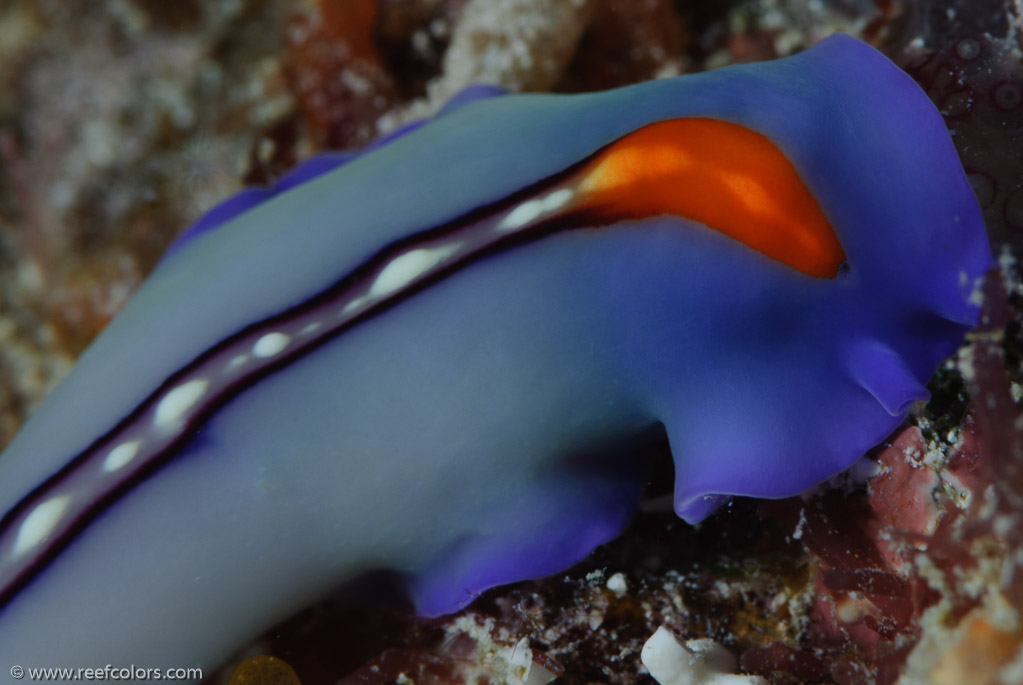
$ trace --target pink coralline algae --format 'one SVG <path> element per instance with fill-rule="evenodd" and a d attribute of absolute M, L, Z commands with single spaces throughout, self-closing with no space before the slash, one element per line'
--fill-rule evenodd
<path fill-rule="evenodd" d="M 897 680 L 938 683 L 1014 683 L 1023 679 L 1019 666 L 1023 643 L 1019 620 L 1023 609 L 1023 498 L 1023 413 L 1021 409 L 1023 302 L 1018 261 L 1023 238 L 1023 70 L 1018 55 L 1019 16 L 998 1 L 936 8 L 934 3 L 911 3 L 901 9 L 901 18 L 880 31 L 891 45 L 890 53 L 918 81 L 942 112 L 981 206 L 992 241 L 1001 252 L 1001 271 L 991 271 L 979 297 L 984 303 L 981 325 L 958 355 L 931 381 L 932 401 L 914 412 L 914 419 L 871 455 L 876 470 L 865 491 L 831 491 L 785 509 L 778 503 L 761 509 L 791 524 L 809 553 L 813 601 L 810 625 L 797 644 L 777 642 L 745 651 L 742 663 L 749 671 L 774 675 L 781 682 L 891 683 Z"/>
<path fill-rule="evenodd" d="M 948 399 L 949 388 L 938 390 L 932 406 L 917 413 L 916 425 L 906 426 L 869 457 L 876 464 L 866 492 L 830 490 L 803 503 L 796 500 L 763 505 L 763 513 L 789 521 L 809 553 L 813 594 L 812 620 L 801 645 L 774 643 L 745 651 L 742 662 L 749 671 L 807 682 L 892 683 L 905 674 L 931 682 L 952 683 L 978 658 L 983 667 L 972 672 L 975 683 L 1004 683 L 1003 670 L 1020 648 L 1021 636 L 1016 626 L 1023 601 L 1023 575 L 1016 550 L 1023 546 L 1023 416 L 1013 396 L 1013 376 L 1018 373 L 1020 312 L 1009 304 L 1018 302 L 1018 284 L 992 271 L 984 290 L 985 305 L 981 325 L 957 363 L 971 398 L 965 413 L 950 428 L 948 419 L 934 410 Z M 965 396 L 953 387 L 953 404 Z"/>

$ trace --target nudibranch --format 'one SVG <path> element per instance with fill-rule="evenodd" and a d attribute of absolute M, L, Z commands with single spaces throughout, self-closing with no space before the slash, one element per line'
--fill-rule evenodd
<path fill-rule="evenodd" d="M 420 613 L 436 616 L 463 607 L 486 588 L 561 571 L 622 530 L 644 488 L 650 467 L 638 447 L 667 436 L 675 463 L 675 508 L 684 520 L 699 522 L 731 494 L 778 498 L 801 492 L 845 468 L 898 425 L 940 360 L 954 350 L 978 314 L 968 295 L 991 261 L 980 214 L 941 117 L 917 86 L 882 55 L 855 39 L 837 35 L 794 57 L 585 95 L 497 95 L 480 91 L 360 156 L 315 159 L 270 190 L 250 191 L 216 209 L 181 239 L 0 457 L 0 673 L 13 666 L 213 667 L 250 637 L 357 576 L 379 568 L 401 574 Z"/>

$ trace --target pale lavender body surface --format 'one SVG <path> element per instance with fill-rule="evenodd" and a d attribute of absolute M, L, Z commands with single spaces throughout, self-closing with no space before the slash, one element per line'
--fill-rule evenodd
<path fill-rule="evenodd" d="M 979 213 L 938 113 L 909 79 L 875 51 L 849 38 L 834 38 L 796 58 L 584 96 L 507 96 L 470 104 L 323 176 L 299 185 L 176 247 L 0 458 L 0 512 L 8 511 L 60 467 L 126 416 L 168 377 L 214 344 L 323 291 L 388 244 L 449 221 L 563 170 L 607 143 L 647 123 L 680 116 L 710 116 L 741 124 L 766 135 L 788 155 L 835 228 L 848 256 L 849 272 L 833 280 L 811 278 L 700 225 L 672 216 L 559 233 L 477 260 L 258 382 L 218 410 L 174 458 L 100 514 L 0 610 L 0 678 L 13 665 L 215 666 L 246 639 L 367 570 L 386 569 L 405 574 L 420 612 L 431 615 L 458 609 L 487 587 L 562 570 L 622 530 L 645 483 L 647 464 L 629 453 L 664 426 L 676 463 L 676 509 L 689 520 L 701 520 L 728 494 L 780 497 L 795 494 L 842 469 L 895 427 L 941 358 L 953 351 L 977 313 L 965 298 L 990 261 Z"/>

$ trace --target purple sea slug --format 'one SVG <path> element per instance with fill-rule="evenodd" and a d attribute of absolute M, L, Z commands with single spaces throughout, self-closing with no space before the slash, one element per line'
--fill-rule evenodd
<path fill-rule="evenodd" d="M 838 35 L 795 57 L 584 95 L 505 95 L 477 90 L 433 119 L 359 155 L 317 157 L 270 189 L 249 191 L 214 209 L 182 238 L 0 457 L 0 675 L 14 666 L 215 667 L 247 639 L 354 578 L 376 569 L 399 573 L 422 615 L 456 611 L 489 587 L 564 570 L 622 530 L 646 484 L 650 465 L 634 448 L 667 435 L 676 466 L 675 508 L 686 521 L 699 522 L 731 494 L 775 498 L 797 494 L 845 468 L 898 425 L 941 359 L 954 351 L 978 314 L 968 295 L 991 261 L 981 217 L 940 115 L 911 80 L 871 47 Z"/>

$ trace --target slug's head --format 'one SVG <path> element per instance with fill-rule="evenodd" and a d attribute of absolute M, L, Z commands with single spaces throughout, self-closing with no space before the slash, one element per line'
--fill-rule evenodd
<path fill-rule="evenodd" d="M 676 511 L 691 522 L 705 517 L 728 494 L 780 497 L 796 494 L 844 468 L 896 427 L 914 401 L 928 397 L 925 385 L 941 359 L 954 352 L 979 314 L 971 294 L 992 261 L 981 215 L 940 114 L 915 83 L 877 51 L 848 37 L 834 37 L 790 60 L 759 67 L 723 81 L 696 104 L 724 123 L 753 133 L 737 137 L 745 181 L 716 159 L 706 168 L 737 189 L 734 199 L 710 203 L 727 208 L 705 216 L 676 212 L 736 241 L 700 240 L 700 259 L 686 258 L 670 275 L 679 323 L 671 341 L 693 339 L 692 331 L 703 325 L 711 340 L 681 350 L 646 376 L 657 389 L 676 462 Z M 643 365 L 658 354 L 652 350 L 636 356 Z"/>
<path fill-rule="evenodd" d="M 992 261 L 980 211 L 941 115 L 917 84 L 877 51 L 845 36 L 834 36 L 793 61 L 803 68 L 789 92 L 797 98 L 775 114 L 747 114 L 785 151 L 832 230 L 843 255 L 842 267 L 830 277 L 834 286 L 825 306 L 814 311 L 819 335 L 834 351 L 834 362 L 855 385 L 867 391 L 892 419 L 900 419 L 914 400 L 928 397 L 924 386 L 940 360 L 954 351 L 980 313 L 971 295 Z"/>
<path fill-rule="evenodd" d="M 940 360 L 955 351 L 966 331 L 975 326 L 979 312 L 974 292 L 992 261 L 981 214 L 941 115 L 916 83 L 872 50 L 861 56 L 858 70 L 875 85 L 833 113 L 837 124 L 832 127 L 829 162 L 819 153 L 808 160 L 819 183 L 816 194 L 829 216 L 847 256 L 847 270 L 838 278 L 845 293 L 844 342 L 839 347 L 840 362 L 855 382 L 869 392 L 891 416 L 900 418 L 914 401 L 928 397 L 924 386 Z"/>

